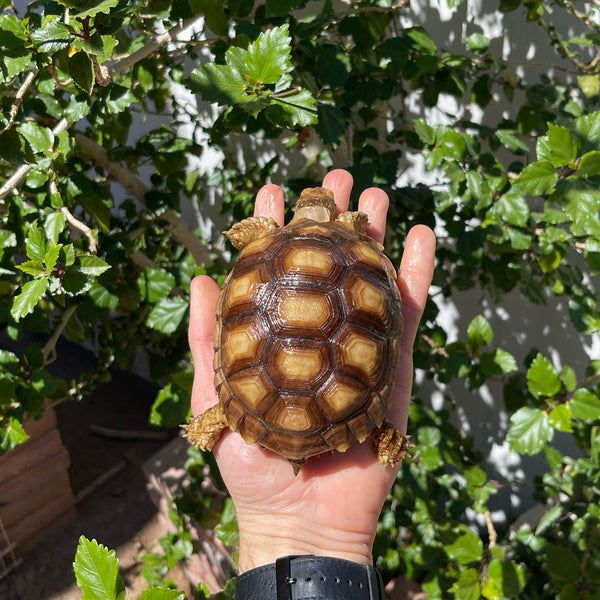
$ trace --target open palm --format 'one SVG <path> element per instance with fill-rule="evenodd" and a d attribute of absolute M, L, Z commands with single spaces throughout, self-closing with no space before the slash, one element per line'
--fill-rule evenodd
<path fill-rule="evenodd" d="M 267 563 L 287 554 L 314 554 L 340 557 L 359 562 L 371 562 L 372 544 L 380 511 L 397 473 L 397 468 L 380 466 L 370 444 L 356 444 L 344 453 L 324 454 L 309 460 L 295 477 L 289 463 L 283 458 L 257 445 L 247 445 L 239 435 L 226 430 L 215 447 L 214 451 L 222 476 L 236 507 L 240 532 L 240 572 Z M 397 373 L 392 406 L 387 416 L 397 429 L 405 432 L 413 376 L 412 348 L 432 277 L 435 239 L 428 227 L 416 226 L 408 235 L 398 278 L 398 285 L 402 296 L 404 325 L 401 356 Z M 194 415 L 199 414 L 218 401 L 213 385 L 213 336 L 216 303 L 220 290 L 210 277 L 198 277 L 192 282 L 189 339 L 195 367 L 192 408 Z M 375 240 L 383 241 L 388 204 L 387 194 L 377 188 L 369 188 L 361 194 L 358 209 L 368 214 L 370 225 L 368 232 Z M 259 190 L 254 215 L 269 216 L 283 226 L 284 200 L 280 187 L 268 185 Z M 335 170 L 325 177 L 323 186 L 333 191 L 338 211 L 347 211 L 353 178 L 344 170 Z"/>

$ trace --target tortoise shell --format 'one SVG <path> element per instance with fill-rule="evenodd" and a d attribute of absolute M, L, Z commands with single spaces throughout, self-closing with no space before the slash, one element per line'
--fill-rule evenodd
<path fill-rule="evenodd" d="M 219 297 L 214 342 L 215 385 L 227 425 L 240 433 L 247 443 L 257 443 L 280 454 L 292 462 L 301 463 L 309 457 L 331 450 L 344 451 L 355 441 L 361 442 L 383 424 L 385 413 L 390 405 L 399 355 L 402 326 L 401 301 L 394 268 L 376 241 L 340 221 L 320 222 L 302 218 L 284 227 L 273 229 L 244 247 Z"/>

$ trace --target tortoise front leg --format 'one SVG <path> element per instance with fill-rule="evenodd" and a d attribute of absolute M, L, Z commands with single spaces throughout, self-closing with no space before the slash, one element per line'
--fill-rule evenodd
<path fill-rule="evenodd" d="M 369 436 L 373 442 L 379 463 L 386 465 L 394 466 L 400 462 L 414 445 L 409 443 L 408 438 L 395 428 L 388 420 L 384 420 L 383 424 L 372 432 Z"/>
<path fill-rule="evenodd" d="M 224 412 L 220 403 L 218 403 L 196 417 L 187 425 L 182 426 L 186 432 L 185 434 L 194 446 L 204 451 L 210 451 L 219 438 L 223 430 L 227 425 L 227 421 Z"/>

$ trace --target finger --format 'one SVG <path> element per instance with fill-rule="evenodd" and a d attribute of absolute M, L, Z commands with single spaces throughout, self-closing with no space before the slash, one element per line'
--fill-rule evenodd
<path fill-rule="evenodd" d="M 336 169 L 331 171 L 324 177 L 322 187 L 331 190 L 333 193 L 336 206 L 338 213 L 344 212 L 348 210 L 350 196 L 353 184 L 353 179 L 350 173 L 342 169 Z"/>
<path fill-rule="evenodd" d="M 284 195 L 282 190 L 279 186 L 272 184 L 267 184 L 261 188 L 257 194 L 254 211 L 254 216 L 263 216 L 273 218 L 279 226 L 284 226 Z"/>
<path fill-rule="evenodd" d="M 409 404 L 412 391 L 413 373 L 413 347 L 416 334 L 426 301 L 433 274 L 435 251 L 435 236 L 429 228 L 424 226 L 415 226 L 408 234 L 399 272 L 398 283 L 402 298 L 402 310 L 404 322 L 404 328 L 401 340 L 401 353 L 396 375 L 392 406 L 389 412 L 388 417 L 401 432 L 406 432 Z"/>
<path fill-rule="evenodd" d="M 398 275 L 398 285 L 402 298 L 402 311 L 404 320 L 403 343 L 403 350 L 411 352 L 418 327 L 426 302 L 433 275 L 434 267 L 436 239 L 434 233 L 429 227 L 422 225 L 417 225 L 410 230 L 406 240 L 405 247 Z"/>
<path fill-rule="evenodd" d="M 389 199 L 387 194 L 379 188 L 368 188 L 362 192 L 359 199 L 358 210 L 366 213 L 369 221 L 369 226 L 366 233 L 380 243 L 383 243 L 385 232 L 387 213 L 389 206 Z"/>
<path fill-rule="evenodd" d="M 200 413 L 216 402 L 216 395 L 214 391 L 213 348 L 213 335 L 215 324 L 215 317 L 216 305 L 220 290 L 216 282 L 208 276 L 199 276 L 191 281 L 190 318 L 188 332 L 188 339 L 194 363 L 194 383 L 192 395 L 192 411 L 195 416 Z"/>

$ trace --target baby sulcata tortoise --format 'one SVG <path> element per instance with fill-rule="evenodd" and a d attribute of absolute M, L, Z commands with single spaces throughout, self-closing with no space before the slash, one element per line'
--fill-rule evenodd
<path fill-rule="evenodd" d="M 193 420 L 186 428 L 191 443 L 204 450 L 211 450 L 225 426 L 240 433 L 247 443 L 257 443 L 285 457 L 293 466 L 295 474 L 309 457 L 333 450 L 344 452 L 354 442 L 371 438 L 380 463 L 393 466 L 403 458 L 410 447 L 406 438 L 384 418 L 391 404 L 402 330 L 401 299 L 396 284 L 396 272 L 379 244 L 367 235 L 368 217 L 362 212 L 344 212 L 336 218 L 333 193 L 322 188 L 305 189 L 297 202 L 293 221 L 280 228 L 272 218 L 252 217 L 237 224 L 225 234 L 242 253 L 226 281 L 218 302 L 214 342 L 215 387 L 220 401 Z"/>

